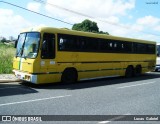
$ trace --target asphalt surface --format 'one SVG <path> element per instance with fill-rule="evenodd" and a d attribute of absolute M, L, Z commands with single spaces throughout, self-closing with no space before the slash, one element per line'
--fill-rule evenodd
<path fill-rule="evenodd" d="M 11 83 L 0 83 L 0 115 L 4 116 L 5 115 L 52 115 L 83 115 L 91 115 L 91 119 L 86 120 L 88 121 L 78 121 L 79 116 L 70 116 L 76 120 L 74 121 L 59 121 L 55 121 L 37 122 L 40 123 L 71 123 L 75 124 L 78 123 L 82 124 L 84 123 L 97 124 L 116 123 L 114 124 L 120 123 L 124 124 L 131 123 L 145 123 L 149 124 L 156 123 L 160 123 L 160 116 L 158 121 L 117 121 L 116 122 L 117 118 L 122 118 L 126 115 L 147 115 L 156 115 L 154 116 L 160 115 L 160 73 L 151 72 L 143 75 L 139 77 L 129 78 L 127 79 L 123 77 L 111 78 L 95 80 L 86 81 L 82 81 L 75 84 L 61 85 L 63 84 L 47 84 L 38 86 L 26 83 L 19 82 Z M 111 119 L 106 121 L 102 120 L 92 121 L 97 117 L 92 115 L 109 115 L 118 115 L 115 117 L 111 117 Z M 2 123 L 7 123 L 6 121 Z"/>

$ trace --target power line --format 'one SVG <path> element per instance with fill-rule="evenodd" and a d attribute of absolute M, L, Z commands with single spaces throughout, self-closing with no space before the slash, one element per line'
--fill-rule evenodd
<path fill-rule="evenodd" d="M 140 32 L 146 34 L 150 34 L 151 35 L 160 37 L 160 35 L 149 32 L 143 31 L 139 31 L 141 30 L 130 28 L 132 27 L 122 25 L 108 21 L 104 20 L 98 19 L 95 17 L 82 13 L 72 10 L 59 6 L 51 3 L 46 2 L 42 0 L 32 0 L 43 4 L 48 4 L 49 5 L 57 8 L 62 10 L 67 11 L 71 13 L 72 13 L 85 17 L 94 19 L 98 21 L 102 21 L 101 22 L 109 24 L 123 28 L 127 30 L 132 30 L 138 32 Z"/>
<path fill-rule="evenodd" d="M 73 13 L 77 15 L 83 16 L 89 18 L 95 19 L 99 21 L 107 23 L 118 26 L 118 24 L 104 20 L 96 19 L 98 18 L 88 15 L 86 15 L 86 14 L 75 11 L 62 7 L 51 3 L 46 2 L 42 0 L 34 0 L 32 1 L 38 2 L 43 4 L 47 4 L 62 10 L 67 11 L 71 13 Z M 121 24 L 121 26 L 122 26 L 122 25 Z M 127 26 L 127 28 L 128 28 L 128 27 Z"/>
<path fill-rule="evenodd" d="M 136 30 L 131 28 L 127 26 L 128 27 L 120 25 L 115 23 L 103 20 L 98 19 L 92 16 L 91 16 L 81 13 L 68 9 L 61 7 L 60 6 L 45 2 L 42 0 L 32 0 L 38 2 L 45 4 L 48 4 L 60 9 L 64 10 L 65 11 L 66 11 L 79 15 L 89 18 L 95 19 L 102 22 L 110 24 L 116 26 L 120 26 L 118 27 L 124 28 L 128 30 L 130 29 L 131 30 L 138 31 L 136 32 L 141 32 L 146 34 L 150 34 L 151 35 L 160 37 L 160 35 L 155 34 L 153 33 L 142 31 Z M 0 1 L 2 3 L 8 4 L 9 5 L 14 6 L 21 9 L 31 12 L 44 17 L 55 20 L 60 22 L 65 23 L 69 25 L 72 25 L 73 27 L 74 24 L 61 20 L 50 16 L 45 15 L 41 13 L 36 12 L 25 8 L 12 3 L 7 2 L 3 1 Z"/>
<path fill-rule="evenodd" d="M 88 15 L 78 12 L 65 8 L 51 3 L 46 2 L 42 0 L 34 0 L 32 1 L 38 2 L 43 4 L 47 4 L 55 7 L 59 9 L 61 9 L 65 11 L 67 11 L 71 13 L 77 14 L 82 16 L 90 18 L 95 18 L 93 17 Z"/>
<path fill-rule="evenodd" d="M 73 26 L 74 24 L 64 21 L 61 20 L 50 16 L 45 15 L 41 13 L 36 12 L 25 8 L 12 3 L 7 2 L 3 1 L 0 1 L 2 3 L 8 4 L 9 5 L 14 6 L 21 9 L 34 13 L 44 17 L 48 18 L 61 22 L 68 24 Z"/>

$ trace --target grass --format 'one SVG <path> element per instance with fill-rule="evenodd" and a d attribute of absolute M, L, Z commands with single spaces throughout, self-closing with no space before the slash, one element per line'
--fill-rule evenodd
<path fill-rule="evenodd" d="M 14 45 L 8 45 L 1 43 L 0 44 L 0 74 L 8 74 L 12 73 L 13 58 L 15 54 L 16 49 L 12 46 Z"/>

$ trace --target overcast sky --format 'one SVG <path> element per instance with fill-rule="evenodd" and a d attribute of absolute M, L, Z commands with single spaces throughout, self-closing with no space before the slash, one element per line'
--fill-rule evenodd
<path fill-rule="evenodd" d="M 81 22 L 85 19 L 89 19 L 93 21 L 97 22 L 98 26 L 102 31 L 107 32 L 112 35 L 127 37 L 134 38 L 149 40 L 160 42 L 160 0 L 43 0 L 50 4 L 44 4 L 37 2 L 34 0 L 6 0 L 4 1 L 9 2 L 33 11 L 39 12 L 39 13 L 50 16 L 54 18 L 62 20 L 72 24 Z M 35 14 L 13 6 L 0 2 L 0 36 L 8 37 L 14 35 L 15 39 L 22 29 L 34 26 L 48 26 L 62 28 L 66 27 L 67 28 L 71 28 L 72 26 L 68 24 L 64 23 Z M 79 13 L 81 14 L 76 14 L 75 12 Z M 85 15 L 87 16 L 82 16 L 82 14 Z"/>

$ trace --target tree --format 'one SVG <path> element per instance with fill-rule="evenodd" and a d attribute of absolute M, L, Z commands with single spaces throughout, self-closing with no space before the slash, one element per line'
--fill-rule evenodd
<path fill-rule="evenodd" d="M 103 34 L 105 34 L 110 35 L 108 34 L 110 33 L 101 31 L 98 33 Z"/>
<path fill-rule="evenodd" d="M 73 25 L 72 30 L 76 30 L 80 31 L 91 32 L 98 33 L 99 31 L 99 29 L 96 22 L 93 22 L 87 19 L 85 20 L 81 23 L 75 24 Z"/>
<path fill-rule="evenodd" d="M 3 37 L 1 41 L 3 43 L 7 41 L 6 38 Z"/>
<path fill-rule="evenodd" d="M 85 20 L 80 23 L 74 24 L 72 28 L 72 30 L 84 31 L 85 32 L 90 32 L 102 34 L 106 34 L 109 35 L 109 33 L 107 32 L 99 31 L 99 29 L 96 22 L 93 22 L 87 19 Z"/>

